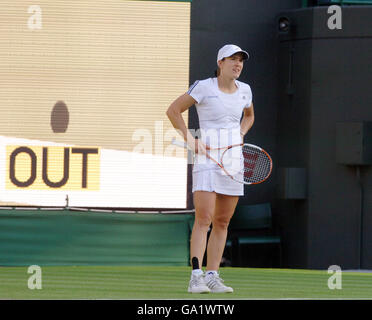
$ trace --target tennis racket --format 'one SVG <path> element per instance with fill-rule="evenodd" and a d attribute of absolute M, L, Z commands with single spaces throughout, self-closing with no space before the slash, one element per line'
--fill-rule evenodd
<path fill-rule="evenodd" d="M 269 154 L 261 148 L 255 145 L 244 143 L 241 144 L 236 144 L 221 148 L 212 148 L 207 151 L 206 157 L 210 159 L 215 163 L 232 179 L 240 183 L 249 185 L 252 184 L 258 184 L 264 182 L 271 175 L 273 163 Z M 173 139 L 172 144 L 185 148 L 190 149 L 185 142 Z M 211 152 L 215 151 L 219 150 L 221 155 L 219 161 L 215 159 L 211 156 Z"/>

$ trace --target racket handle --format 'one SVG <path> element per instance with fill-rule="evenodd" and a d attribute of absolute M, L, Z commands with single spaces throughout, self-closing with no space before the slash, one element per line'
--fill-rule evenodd
<path fill-rule="evenodd" d="M 172 140 L 172 144 L 177 146 L 182 147 L 186 149 L 188 149 L 188 146 L 185 142 L 179 141 L 173 138 Z"/>

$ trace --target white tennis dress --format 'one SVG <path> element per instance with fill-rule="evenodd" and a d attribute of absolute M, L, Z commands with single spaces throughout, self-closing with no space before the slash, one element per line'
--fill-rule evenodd
<path fill-rule="evenodd" d="M 221 91 L 218 87 L 217 78 L 208 78 L 208 79 L 197 81 L 190 87 L 187 93 L 198 102 L 195 104 L 199 119 L 200 135 L 201 140 L 212 148 L 219 148 L 241 143 L 240 128 L 240 122 L 244 108 L 250 108 L 252 101 L 252 91 L 248 84 L 235 80 L 238 89 L 233 94 L 228 94 Z M 244 185 L 235 181 L 225 174 L 217 164 L 204 156 L 196 155 L 193 168 L 193 185 L 192 192 L 197 191 L 205 191 L 214 192 L 227 195 L 244 195 Z M 221 155 L 219 151 L 213 151 L 210 155 L 215 159 L 219 161 Z"/>

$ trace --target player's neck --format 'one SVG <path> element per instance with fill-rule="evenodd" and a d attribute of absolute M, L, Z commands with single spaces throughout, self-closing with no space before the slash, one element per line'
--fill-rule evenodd
<path fill-rule="evenodd" d="M 218 84 L 218 88 L 223 92 L 228 93 L 234 93 L 237 89 L 236 83 L 234 78 L 228 78 L 220 76 L 218 76 L 217 79 Z"/>

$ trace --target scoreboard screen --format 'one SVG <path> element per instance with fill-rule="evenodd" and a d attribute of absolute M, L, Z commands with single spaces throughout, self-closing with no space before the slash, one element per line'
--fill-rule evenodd
<path fill-rule="evenodd" d="M 69 198 L 69 206 L 86 207 L 155 208 L 185 208 L 187 193 L 187 154 L 171 144 L 172 138 L 180 138 L 164 113 L 172 101 L 187 91 L 189 78 L 190 1 L 68 0 L 59 1 L 41 0 L 35 2 L 19 0 L 2 0 L 0 13 L 0 206 L 64 206 Z M 186 112 L 184 118 L 187 124 Z"/>

